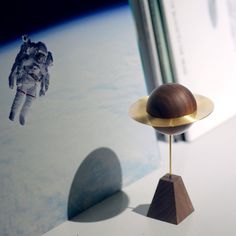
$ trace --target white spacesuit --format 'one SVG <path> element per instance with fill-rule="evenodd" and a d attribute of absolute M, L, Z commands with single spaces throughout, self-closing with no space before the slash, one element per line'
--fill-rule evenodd
<path fill-rule="evenodd" d="M 26 116 L 31 106 L 33 101 L 36 97 L 37 88 L 39 83 L 41 83 L 41 88 L 39 94 L 40 96 L 45 95 L 45 93 L 48 89 L 49 83 L 49 79 L 48 66 L 52 65 L 53 60 L 52 55 L 47 49 L 44 43 L 40 42 L 36 43 L 28 42 L 24 42 L 20 52 L 19 52 L 17 56 L 9 77 L 9 88 L 13 89 L 16 80 L 17 89 L 15 97 L 10 112 L 9 119 L 13 121 L 18 110 L 21 108 L 19 119 L 20 124 L 23 125 L 25 124 Z M 23 45 L 27 43 L 29 45 Z M 25 100 L 23 104 L 24 97 Z"/>

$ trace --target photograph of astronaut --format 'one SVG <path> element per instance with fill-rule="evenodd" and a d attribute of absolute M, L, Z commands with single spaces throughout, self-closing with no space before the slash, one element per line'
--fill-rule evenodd
<path fill-rule="evenodd" d="M 11 108 L 9 118 L 13 122 L 17 113 L 20 109 L 19 122 L 21 125 L 25 125 L 27 114 L 31 107 L 33 102 L 36 98 L 37 88 L 40 84 L 39 96 L 44 96 L 49 87 L 49 77 L 48 67 L 52 65 L 53 61 L 52 52 L 48 51 L 46 45 L 42 42 L 31 42 L 30 38 L 26 35 L 21 36 L 23 42 L 19 52 L 16 57 L 9 76 L 9 88 L 14 89 L 16 83 L 16 93 Z"/>
<path fill-rule="evenodd" d="M 135 99 L 145 95 L 146 89 L 131 12 L 128 6 L 124 6 L 95 13 L 91 15 L 70 19 L 57 25 L 51 25 L 38 31 L 24 30 L 17 34 L 15 39 L 3 45 L 0 40 L 0 196 L 0 236 L 40 236 L 67 220 L 73 215 L 98 201 L 101 195 L 106 197 L 110 192 L 106 186 L 110 186 L 111 180 L 103 181 L 111 170 L 119 176 L 112 183 L 114 191 L 120 183 L 125 186 L 139 179 L 159 166 L 161 161 L 155 134 L 152 129 L 136 125 L 128 115 L 128 108 Z M 15 33 L 16 25 L 9 26 L 7 21 L 15 14 L 29 22 L 28 13 L 38 15 L 32 9 L 32 0 L 28 6 L 21 1 L 15 1 L 25 7 L 20 13 L 17 8 L 13 15 L 12 7 L 5 21 L 8 30 Z M 35 17 L 41 22 L 44 18 L 44 14 L 48 9 L 49 2 L 44 1 L 44 6 L 40 0 L 41 17 Z M 55 4 L 49 13 L 54 16 L 55 10 Z M 1 29 L 0 38 L 4 36 Z M 29 37 L 23 36 L 26 31 Z M 79 199 L 78 206 L 74 202 Z"/>

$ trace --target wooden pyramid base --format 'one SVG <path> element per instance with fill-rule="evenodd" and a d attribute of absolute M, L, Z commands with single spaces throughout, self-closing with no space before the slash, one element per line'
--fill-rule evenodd
<path fill-rule="evenodd" d="M 170 223 L 178 224 L 194 211 L 192 204 L 185 187 L 181 177 L 176 175 L 171 175 L 167 174 L 160 179 L 155 193 L 147 215 L 149 217 Z"/>

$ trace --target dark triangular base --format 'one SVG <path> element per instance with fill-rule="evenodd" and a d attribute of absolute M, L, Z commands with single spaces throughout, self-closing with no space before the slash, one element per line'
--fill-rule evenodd
<path fill-rule="evenodd" d="M 160 179 L 155 193 L 147 215 L 149 217 L 170 223 L 178 224 L 194 211 L 192 204 L 185 187 L 181 177 L 176 175 L 171 175 L 167 174 Z"/>

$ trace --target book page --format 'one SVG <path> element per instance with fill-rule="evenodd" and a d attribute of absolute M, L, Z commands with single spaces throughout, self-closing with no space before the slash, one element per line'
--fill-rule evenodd
<path fill-rule="evenodd" d="M 207 0 L 182 0 L 180 1 L 174 0 L 161 1 L 163 9 L 165 15 L 166 25 L 168 32 L 168 38 L 174 63 L 177 81 L 190 89 L 194 93 L 201 94 L 212 99 L 215 105 L 215 111 L 206 119 L 199 122 L 191 128 L 187 134 L 187 139 L 191 140 L 210 130 L 217 125 L 230 118 L 236 113 L 236 108 L 234 108 L 234 102 L 236 99 L 235 87 L 236 83 L 236 26 L 236 15 L 235 13 L 236 5 L 233 1 L 227 0 L 221 1 Z"/>

